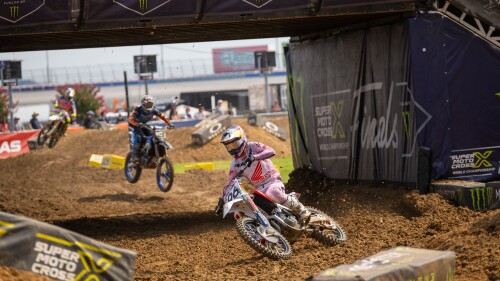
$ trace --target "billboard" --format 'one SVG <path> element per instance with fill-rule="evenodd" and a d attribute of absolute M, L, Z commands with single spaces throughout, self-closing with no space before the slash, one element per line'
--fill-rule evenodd
<path fill-rule="evenodd" d="M 241 47 L 225 48 L 217 48 L 212 50 L 214 71 L 216 73 L 230 72 L 251 71 L 257 70 L 255 65 L 254 52 L 267 51 L 267 45 L 262 45 L 258 46 Z"/>
<path fill-rule="evenodd" d="M 158 18 L 193 17 L 197 16 L 198 4 L 198 0 L 112 0 L 114 1 L 89 0 L 87 3 L 87 22 L 111 21 L 120 20 L 140 20 Z"/>
<path fill-rule="evenodd" d="M 48 1 L 42 0 L 22 1 L 0 0 L 0 28 L 5 27 L 35 25 L 53 23 L 70 22 L 68 1 L 60 0 L 54 0 Z"/>

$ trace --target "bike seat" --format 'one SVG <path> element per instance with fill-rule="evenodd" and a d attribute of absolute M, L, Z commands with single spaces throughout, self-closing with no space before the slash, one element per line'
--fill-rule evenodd
<path fill-rule="evenodd" d="M 267 196 L 261 192 L 257 190 L 253 190 L 253 200 L 255 204 L 259 207 L 265 212 L 269 214 L 276 208 L 276 203 L 271 199 Z"/>
<path fill-rule="evenodd" d="M 271 199 L 266 195 L 260 191 L 259 190 L 255 190 L 254 189 L 253 194 L 263 197 L 263 198 L 268 200 L 269 201 L 273 202 L 273 200 Z"/>

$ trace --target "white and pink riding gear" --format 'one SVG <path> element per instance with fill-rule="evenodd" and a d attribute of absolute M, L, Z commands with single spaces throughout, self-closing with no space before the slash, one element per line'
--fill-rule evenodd
<path fill-rule="evenodd" d="M 288 196 L 285 192 L 285 189 L 279 172 L 269 158 L 275 155 L 275 151 L 270 147 L 258 142 L 248 142 L 246 148 L 246 155 L 238 158 L 234 158 L 231 164 L 229 175 L 229 180 L 227 184 L 229 184 L 244 164 L 248 157 L 253 157 L 254 161 L 243 173 L 242 175 L 249 180 L 251 184 L 255 186 L 257 190 L 263 193 L 275 202 L 281 204 L 282 204 L 287 200 Z"/>

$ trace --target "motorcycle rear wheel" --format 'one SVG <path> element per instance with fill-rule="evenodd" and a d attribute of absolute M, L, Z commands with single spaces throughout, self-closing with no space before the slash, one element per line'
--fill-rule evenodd
<path fill-rule="evenodd" d="M 128 182 L 132 183 L 136 183 L 139 179 L 141 175 L 142 171 L 142 166 L 138 163 L 131 163 L 132 157 L 132 152 L 129 152 L 126 157 L 124 168 L 124 170 L 125 176 Z"/>
<path fill-rule="evenodd" d="M 50 131 L 51 127 L 52 126 L 48 125 L 43 128 L 42 129 L 39 133 L 37 137 L 37 141 L 38 145 L 44 145 L 47 140 L 49 139 L 48 132 Z"/>
<path fill-rule="evenodd" d="M 168 157 L 165 157 L 160 159 L 159 163 L 157 164 L 156 171 L 157 182 L 159 189 L 163 192 L 168 192 L 171 188 L 173 184 L 174 178 L 174 167 L 171 161 Z"/>
<path fill-rule="evenodd" d="M 279 235 L 279 243 L 272 243 L 262 238 L 256 229 L 259 224 L 255 219 L 245 216 L 241 216 L 236 222 L 238 232 L 245 242 L 249 245 L 255 250 L 265 256 L 274 260 L 285 259 L 290 259 L 293 253 L 290 244 L 283 236 Z"/>
<path fill-rule="evenodd" d="M 312 223 L 308 225 L 308 228 L 313 228 L 311 237 L 323 244 L 329 246 L 334 246 L 339 244 L 345 241 L 347 237 L 345 233 L 341 227 L 328 215 L 321 211 L 317 209 L 312 207 L 306 206 L 307 209 L 311 212 L 311 216 L 318 215 L 324 216 L 328 222 L 329 226 L 322 225 L 318 224 L 319 225 Z"/>

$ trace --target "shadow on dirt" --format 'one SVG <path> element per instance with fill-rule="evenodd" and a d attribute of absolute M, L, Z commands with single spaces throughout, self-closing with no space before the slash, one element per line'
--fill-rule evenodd
<path fill-rule="evenodd" d="M 159 202 L 164 200 L 163 198 L 158 196 L 140 197 L 136 194 L 129 194 L 121 193 L 119 194 L 108 194 L 100 196 L 98 196 L 84 197 L 77 200 L 80 203 L 92 202 L 101 201 L 122 201 L 127 202 L 142 203 Z"/>
<path fill-rule="evenodd" d="M 128 237 L 128 239 L 151 237 L 168 234 L 183 235 L 197 235 L 209 231 L 213 232 L 224 231 L 230 227 L 234 227 L 234 220 L 228 218 L 224 219 L 215 216 L 213 212 L 187 212 L 183 213 L 168 213 L 146 214 L 138 214 L 116 217 L 83 218 L 72 220 L 58 221 L 54 221 L 53 224 L 63 228 L 69 230 L 94 238 L 117 237 Z"/>

